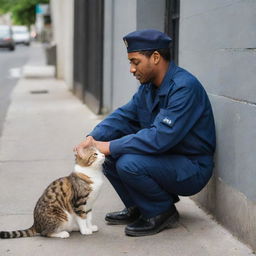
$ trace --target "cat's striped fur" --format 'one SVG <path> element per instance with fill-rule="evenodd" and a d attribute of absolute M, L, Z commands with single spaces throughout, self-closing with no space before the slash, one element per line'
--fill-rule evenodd
<path fill-rule="evenodd" d="M 82 234 L 87 235 L 98 230 L 97 226 L 91 224 L 91 219 L 92 217 L 91 212 L 93 203 L 97 196 L 102 183 L 102 165 L 106 157 L 95 148 L 91 147 L 84 150 L 85 157 L 81 158 L 77 155 L 75 169 L 69 176 L 57 179 L 48 186 L 36 204 L 34 211 L 34 223 L 31 228 L 24 230 L 10 231 L 0 231 L 0 238 L 10 238 L 29 237 L 39 235 L 49 237 L 59 237 L 64 238 L 69 237 L 69 232 L 74 231 L 80 231 Z"/>

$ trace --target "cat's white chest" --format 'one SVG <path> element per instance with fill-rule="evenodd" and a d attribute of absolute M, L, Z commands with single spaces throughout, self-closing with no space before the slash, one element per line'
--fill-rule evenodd
<path fill-rule="evenodd" d="M 103 174 L 101 169 L 95 170 L 97 169 L 86 167 L 82 167 L 78 165 L 75 165 L 75 172 L 79 172 L 89 177 L 92 182 L 92 184 L 90 184 L 92 190 L 89 195 L 87 202 L 85 206 L 85 209 L 88 210 L 92 209 L 93 204 L 96 199 L 98 196 L 103 183 Z"/>
<path fill-rule="evenodd" d="M 94 184 L 91 184 L 92 191 L 91 192 L 89 195 L 87 203 L 87 207 L 90 209 L 98 196 L 103 183 L 103 175 L 100 176 L 102 177 L 99 177 L 92 179 L 93 183 Z"/>

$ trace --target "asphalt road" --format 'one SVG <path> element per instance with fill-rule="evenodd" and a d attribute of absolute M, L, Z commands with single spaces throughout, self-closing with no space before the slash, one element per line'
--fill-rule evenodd
<path fill-rule="evenodd" d="M 10 101 L 11 93 L 17 82 L 20 76 L 22 66 L 28 61 L 30 53 L 30 47 L 24 46 L 19 44 L 14 51 L 9 51 L 8 49 L 4 49 L 0 48 L 0 135 L 1 137 L 4 122 Z"/>

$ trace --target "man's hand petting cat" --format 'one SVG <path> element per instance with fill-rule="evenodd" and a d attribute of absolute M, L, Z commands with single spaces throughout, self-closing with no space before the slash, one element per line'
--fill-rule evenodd
<path fill-rule="evenodd" d="M 107 142 L 103 142 L 94 140 L 95 139 L 91 136 L 89 136 L 85 139 L 87 140 L 82 141 L 79 145 L 75 147 L 73 151 L 77 153 L 79 156 L 83 158 L 84 156 L 83 149 L 91 146 L 95 147 L 102 153 L 106 155 L 108 155 L 110 154 L 109 145 L 111 143 Z"/>

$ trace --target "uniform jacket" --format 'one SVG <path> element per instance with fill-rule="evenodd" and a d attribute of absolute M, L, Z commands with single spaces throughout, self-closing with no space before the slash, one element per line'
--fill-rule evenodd
<path fill-rule="evenodd" d="M 161 85 L 158 89 L 151 83 L 140 85 L 138 90 L 129 102 L 116 110 L 96 126 L 90 134 L 97 140 L 102 141 L 110 141 L 110 149 L 112 157 L 117 157 L 123 154 L 160 154 L 164 153 L 185 155 L 192 158 L 205 159 L 212 161 L 212 157 L 215 149 L 215 128 L 212 110 L 208 97 L 204 89 L 198 80 L 190 73 L 171 62 L 168 70 Z"/>

